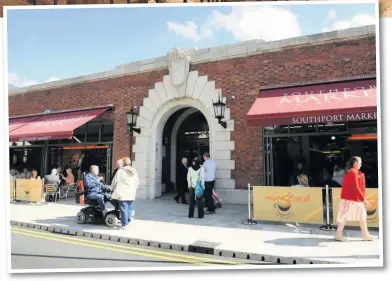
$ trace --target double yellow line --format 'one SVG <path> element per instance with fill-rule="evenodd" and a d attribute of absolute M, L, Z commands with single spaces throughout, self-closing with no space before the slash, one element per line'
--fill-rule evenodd
<path fill-rule="evenodd" d="M 133 255 L 168 261 L 205 266 L 218 265 L 239 265 L 243 263 L 202 257 L 156 250 L 146 249 L 124 244 L 107 243 L 100 241 L 96 241 L 89 239 L 85 239 L 62 235 L 39 231 L 29 230 L 15 227 L 11 227 L 11 232 L 15 234 L 38 238 L 41 239 L 48 240 L 75 245 L 120 253 Z"/>

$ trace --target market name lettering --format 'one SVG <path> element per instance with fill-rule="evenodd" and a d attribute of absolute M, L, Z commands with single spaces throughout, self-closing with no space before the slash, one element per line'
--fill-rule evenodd
<path fill-rule="evenodd" d="M 89 117 L 89 115 L 83 114 L 84 115 L 74 116 L 72 118 L 66 117 L 56 117 L 49 119 L 41 121 L 36 122 L 32 125 L 35 127 L 44 126 L 60 126 L 64 124 L 72 124 L 76 122 L 80 119 L 87 117 Z"/>
<path fill-rule="evenodd" d="M 307 196 L 297 196 L 291 193 L 289 193 L 284 195 L 270 196 L 266 196 L 265 195 L 264 200 L 270 201 L 274 201 L 281 200 L 285 201 L 289 203 L 294 202 L 307 202 L 309 201 L 311 197 L 309 193 Z"/>
<path fill-rule="evenodd" d="M 350 121 L 372 120 L 377 120 L 377 115 L 376 111 L 371 113 L 367 113 L 349 114 L 341 114 L 325 115 L 317 116 L 297 117 L 293 117 L 292 120 L 292 124 L 298 124 L 319 123 L 337 122 Z"/>
<path fill-rule="evenodd" d="M 299 103 L 316 102 L 318 103 L 323 102 L 327 102 L 335 100 L 355 99 L 359 99 L 369 97 L 374 97 L 376 94 L 376 85 L 372 85 L 368 87 L 345 88 L 339 89 L 335 89 L 315 91 L 297 92 L 288 93 L 284 93 L 284 97 L 281 99 L 280 104 L 289 103 Z"/>
<path fill-rule="evenodd" d="M 42 136 L 38 137 L 31 137 L 21 138 L 20 137 L 19 142 L 28 141 L 36 141 L 49 140 L 53 137 L 51 136 Z"/>

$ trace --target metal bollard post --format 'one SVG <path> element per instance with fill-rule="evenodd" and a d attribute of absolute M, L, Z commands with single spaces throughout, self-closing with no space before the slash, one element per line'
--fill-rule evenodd
<path fill-rule="evenodd" d="M 330 204 L 329 195 L 329 186 L 327 185 L 325 186 L 326 194 L 326 213 L 327 211 L 326 217 L 327 215 L 326 223 L 325 225 L 320 227 L 321 230 L 327 231 L 331 231 L 336 230 L 336 227 L 332 226 L 332 224 L 330 222 L 330 213 L 329 202 Z"/>
<path fill-rule="evenodd" d="M 251 198 L 250 183 L 248 183 L 248 219 L 244 221 L 243 222 L 244 225 L 255 225 L 258 223 L 252 219 L 251 216 Z"/>

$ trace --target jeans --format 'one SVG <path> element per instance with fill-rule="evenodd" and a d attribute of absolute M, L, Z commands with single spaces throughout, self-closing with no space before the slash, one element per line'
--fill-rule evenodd
<path fill-rule="evenodd" d="M 91 200 L 95 200 L 98 201 L 99 205 L 101 209 L 101 211 L 102 211 L 106 210 L 104 198 L 106 197 L 102 194 L 96 193 L 91 193 L 87 195 L 87 199 Z"/>
<path fill-rule="evenodd" d="M 133 205 L 134 201 L 119 201 L 120 208 L 121 220 L 122 226 L 127 226 L 131 220 L 132 219 L 132 215 Z"/>
<path fill-rule="evenodd" d="M 194 212 L 196 204 L 197 205 L 198 211 L 198 218 L 200 218 L 200 219 L 204 217 L 204 209 L 203 198 L 197 198 L 195 195 L 195 189 L 193 188 L 189 188 L 191 189 L 190 196 L 190 201 L 188 217 L 191 218 L 195 217 L 194 216 Z"/>

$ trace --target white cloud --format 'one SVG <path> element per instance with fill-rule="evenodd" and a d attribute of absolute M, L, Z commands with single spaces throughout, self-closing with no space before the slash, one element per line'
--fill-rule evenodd
<path fill-rule="evenodd" d="M 168 29 L 188 39 L 196 41 L 204 39 L 209 39 L 213 37 L 213 32 L 224 30 L 232 34 L 235 39 L 239 41 L 243 41 L 255 39 L 262 39 L 268 41 L 276 40 L 300 36 L 302 32 L 296 15 L 287 8 L 264 6 L 262 7 L 252 6 L 246 7 L 232 7 L 231 11 L 227 13 L 223 13 L 215 10 L 205 22 L 200 26 L 193 21 L 189 21 L 183 24 L 171 22 L 167 23 Z"/>
<path fill-rule="evenodd" d="M 326 20 L 329 21 L 333 21 L 337 19 L 337 14 L 335 9 L 331 8 L 328 13 Z"/>
<path fill-rule="evenodd" d="M 45 83 L 54 82 L 60 80 L 60 79 L 56 77 L 53 77 L 49 78 L 49 79 L 45 81 Z"/>
<path fill-rule="evenodd" d="M 167 25 L 169 30 L 173 31 L 182 36 L 188 39 L 194 40 L 195 41 L 199 41 L 203 39 L 207 39 L 212 38 L 212 33 L 210 29 L 205 26 L 199 27 L 196 23 L 192 21 L 188 21 L 187 23 L 181 24 L 173 22 L 168 22 Z"/>
<path fill-rule="evenodd" d="M 243 41 L 254 39 L 262 39 L 266 41 L 271 41 L 301 36 L 302 33 L 300 25 L 297 19 L 297 15 L 286 8 L 266 6 L 259 7 L 255 6 L 248 6 L 244 7 L 233 7 L 231 12 L 227 14 L 216 11 L 213 11 L 210 22 L 211 26 L 217 29 L 223 29 L 231 33 L 236 40 Z"/>
<path fill-rule="evenodd" d="M 39 83 L 35 80 L 31 80 L 27 79 L 21 77 L 15 73 L 10 73 L 8 76 L 8 82 L 16 87 L 26 87 L 37 84 Z"/>
<path fill-rule="evenodd" d="M 40 82 L 36 80 L 32 80 L 21 77 L 18 74 L 14 73 L 9 73 L 8 78 L 8 83 L 15 87 L 21 88 L 30 86 L 42 83 L 45 83 L 52 82 L 60 80 L 60 79 L 56 77 L 52 77 L 46 80 L 47 81 Z"/>
<path fill-rule="evenodd" d="M 377 19 L 375 15 L 367 14 L 360 13 L 347 20 L 336 21 L 329 26 L 323 28 L 321 32 L 326 32 L 345 29 L 359 27 L 364 26 L 371 25 L 375 24 Z"/>

